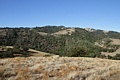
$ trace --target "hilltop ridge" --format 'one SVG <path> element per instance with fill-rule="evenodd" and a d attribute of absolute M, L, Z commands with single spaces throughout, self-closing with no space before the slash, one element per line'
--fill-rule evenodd
<path fill-rule="evenodd" d="M 101 52 L 113 53 L 120 48 L 118 42 L 119 44 L 120 34 L 119 32 L 111 31 L 99 30 L 88 28 L 73 28 L 62 26 L 45 26 L 43 27 L 25 28 L 0 28 L 0 46 L 14 46 L 25 47 L 41 51 L 49 53 L 56 54 L 61 56 L 78 57 L 97 57 L 106 58 L 109 56 L 102 55 Z M 110 58 L 115 59 L 119 59 L 119 53 L 115 53 L 116 57 L 114 58 L 110 55 L 109 59 Z"/>

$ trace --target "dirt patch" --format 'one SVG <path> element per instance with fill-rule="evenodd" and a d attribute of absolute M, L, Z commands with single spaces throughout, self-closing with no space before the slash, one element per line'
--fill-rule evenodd
<path fill-rule="evenodd" d="M 112 40 L 111 44 L 114 45 L 120 45 L 120 39 L 116 39 L 110 38 Z"/>
<path fill-rule="evenodd" d="M 50 35 L 67 35 L 65 34 L 71 35 L 74 31 L 75 33 L 75 29 L 73 28 L 68 28 L 70 29 L 62 30 L 61 30 Z"/>
<path fill-rule="evenodd" d="M 2 77 L 3 73 L 4 73 L 5 69 L 3 66 L 0 66 L 0 77 Z"/>
<path fill-rule="evenodd" d="M 49 53 L 43 52 L 32 49 L 27 50 L 30 52 L 32 52 L 31 56 L 38 57 L 42 57 L 46 55 L 52 55 Z"/>
<path fill-rule="evenodd" d="M 48 35 L 48 33 L 42 32 L 38 32 L 39 34 L 44 36 Z"/>
<path fill-rule="evenodd" d="M 87 31 L 90 32 L 95 32 L 97 30 L 90 28 L 83 28 Z"/>

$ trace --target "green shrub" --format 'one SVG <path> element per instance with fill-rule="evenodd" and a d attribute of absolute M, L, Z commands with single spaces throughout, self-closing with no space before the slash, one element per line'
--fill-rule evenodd
<path fill-rule="evenodd" d="M 87 52 L 84 48 L 77 47 L 72 49 L 68 52 L 68 56 L 71 57 L 82 57 L 86 56 Z"/>
<path fill-rule="evenodd" d="M 115 60 L 120 60 L 120 54 L 116 54 L 113 58 Z"/>
<path fill-rule="evenodd" d="M 14 57 L 13 53 L 11 52 L 1 52 L 0 54 L 0 58 L 10 58 Z"/>

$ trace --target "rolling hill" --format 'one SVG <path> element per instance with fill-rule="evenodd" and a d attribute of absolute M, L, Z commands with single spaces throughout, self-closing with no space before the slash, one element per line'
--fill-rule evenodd
<path fill-rule="evenodd" d="M 55 54 L 62 56 L 77 57 L 97 57 L 106 58 L 109 56 L 105 56 L 110 53 L 116 54 L 114 55 L 119 54 L 118 52 L 116 53 L 115 52 L 119 50 L 119 47 L 120 33 L 118 32 L 113 31 L 97 30 L 89 28 L 75 28 L 60 26 L 45 26 L 43 27 L 25 28 L 22 27 L 18 28 L 7 28 L 9 27 L 4 28 L 0 28 L 0 46 L 18 46 L 20 47 L 25 46 L 28 48 L 29 48 L 45 52 Z M 106 52 L 105 55 L 104 55 L 100 53 Z M 119 59 L 118 56 L 120 55 L 117 55 L 117 59 Z M 112 58 L 112 56 L 109 57 Z M 116 59 L 115 57 L 114 59 Z"/>

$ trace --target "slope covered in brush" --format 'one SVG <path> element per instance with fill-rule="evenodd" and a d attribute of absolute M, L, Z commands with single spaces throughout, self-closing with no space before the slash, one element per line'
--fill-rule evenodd
<path fill-rule="evenodd" d="M 47 26 L 43 27 L 27 28 L 1 28 L 0 31 L 0 46 L 16 46 L 14 45 L 21 46 L 28 46 L 26 47 L 31 48 L 45 52 L 47 52 L 57 54 L 61 56 L 80 56 L 97 57 L 101 57 L 101 51 L 104 51 L 104 48 L 97 45 L 95 45 L 95 42 L 99 43 L 101 41 L 106 38 L 120 39 L 120 33 L 118 32 L 111 31 L 107 31 L 91 29 L 75 28 L 69 28 L 62 26 Z M 65 34 L 58 34 L 58 31 L 59 32 L 65 32 Z M 45 33 L 45 35 L 41 35 L 40 32 Z M 75 30 L 73 31 L 69 32 L 71 31 L 69 30 Z M 57 34 L 55 34 L 56 32 Z"/>

